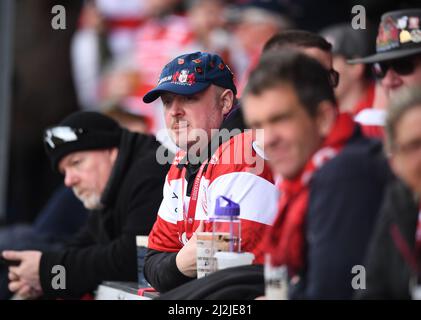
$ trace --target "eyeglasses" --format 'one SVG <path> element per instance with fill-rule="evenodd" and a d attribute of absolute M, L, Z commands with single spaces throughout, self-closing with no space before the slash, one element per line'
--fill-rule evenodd
<path fill-rule="evenodd" d="M 339 80 L 340 76 L 338 72 L 332 68 L 333 69 L 328 70 L 329 74 L 329 82 L 332 87 L 332 88 L 336 88 L 338 86 L 339 82 Z"/>
<path fill-rule="evenodd" d="M 399 75 L 403 76 L 412 74 L 414 72 L 416 65 L 416 61 L 415 57 L 410 57 L 408 58 L 403 58 L 390 61 L 374 63 L 372 68 L 374 73 L 377 78 L 381 79 L 385 77 L 390 67 Z"/>
<path fill-rule="evenodd" d="M 79 136 L 85 132 L 82 128 L 73 128 L 65 126 L 58 126 L 46 129 L 44 133 L 44 142 L 47 147 L 51 149 L 54 149 L 61 145 L 70 142 L 79 140 Z"/>

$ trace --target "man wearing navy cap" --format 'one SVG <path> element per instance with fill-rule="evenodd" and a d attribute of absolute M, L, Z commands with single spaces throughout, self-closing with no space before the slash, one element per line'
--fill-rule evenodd
<path fill-rule="evenodd" d="M 145 277 L 159 292 L 164 292 L 195 278 L 197 274 L 196 259 L 196 231 L 209 231 L 210 227 L 205 221 L 212 215 L 216 198 L 222 195 L 239 204 L 241 209 L 240 217 L 242 222 L 242 251 L 255 252 L 256 246 L 261 236 L 269 227 L 274 218 L 277 195 L 271 173 L 254 142 L 252 132 L 242 132 L 244 128 L 241 110 L 236 100 L 236 89 L 231 71 L 218 55 L 198 52 L 179 56 L 165 66 L 160 76 L 157 86 L 143 97 L 144 102 L 149 103 L 160 97 L 163 103 L 166 124 L 175 142 L 182 149 L 177 155 L 167 175 L 164 187 L 164 197 L 159 211 L 157 220 L 149 236 L 148 251 L 145 262 Z M 256 254 L 255 262 L 262 262 L 262 257 Z"/>

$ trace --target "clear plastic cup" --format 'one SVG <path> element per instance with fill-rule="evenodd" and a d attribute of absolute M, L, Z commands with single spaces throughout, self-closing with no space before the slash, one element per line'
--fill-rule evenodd
<path fill-rule="evenodd" d="M 198 232 L 197 233 L 197 278 L 203 277 L 215 271 L 216 271 L 216 265 L 214 255 L 215 252 L 228 250 L 229 246 L 229 240 L 230 236 L 229 233 Z"/>
<path fill-rule="evenodd" d="M 216 269 L 219 270 L 245 265 L 251 265 L 255 257 L 253 253 L 245 252 L 241 253 L 235 252 L 218 252 L 214 254 L 214 258 L 215 256 L 217 263 L 217 265 Z"/>

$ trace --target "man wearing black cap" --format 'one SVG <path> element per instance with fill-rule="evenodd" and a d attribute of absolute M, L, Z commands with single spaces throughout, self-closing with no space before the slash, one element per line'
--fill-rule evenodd
<path fill-rule="evenodd" d="M 158 164 L 155 153 L 160 145 L 152 136 L 133 133 L 121 128 L 114 120 L 95 112 L 79 112 L 68 116 L 59 125 L 46 129 L 44 139 L 46 151 L 51 160 L 54 169 L 60 171 L 64 176 L 65 185 L 73 190 L 76 195 L 88 209 L 92 210 L 87 224 L 62 252 L 14 251 L 3 252 L 4 259 L 18 260 L 21 264 L 9 268 L 10 290 L 23 297 L 32 298 L 42 295 L 48 298 L 76 298 L 93 291 L 103 280 L 126 281 L 137 281 L 137 270 L 135 236 L 148 234 L 156 217 L 156 213 L 162 198 L 161 193 L 165 175 L 170 166 Z M 55 289 L 53 285 L 54 272 L 53 267 L 58 265 L 65 267 L 65 288 Z"/>
<path fill-rule="evenodd" d="M 251 132 L 241 132 L 244 127 L 241 110 L 235 98 L 236 90 L 231 71 L 218 55 L 198 52 L 179 56 L 165 66 L 156 87 L 144 96 L 144 102 L 149 103 L 160 97 L 163 103 L 166 125 L 181 150 L 176 156 L 166 178 L 164 189 L 164 198 L 159 211 L 157 220 L 149 236 L 148 251 L 145 262 L 145 276 L 152 286 L 162 293 L 195 278 L 197 273 L 196 258 L 196 231 L 209 231 L 211 226 L 205 222 L 214 212 L 216 198 L 222 195 L 239 204 L 242 233 L 241 244 L 242 250 L 256 253 L 255 263 L 262 262 L 262 257 L 255 252 L 256 246 L 262 234 L 268 230 L 274 217 L 277 198 L 277 192 L 273 182 L 272 175 L 265 161 L 260 157 Z"/>

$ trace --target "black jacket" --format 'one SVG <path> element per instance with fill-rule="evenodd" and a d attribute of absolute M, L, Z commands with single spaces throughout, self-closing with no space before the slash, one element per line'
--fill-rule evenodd
<path fill-rule="evenodd" d="M 387 192 L 371 243 L 366 262 L 366 289 L 360 291 L 357 297 L 361 299 L 410 299 L 409 285 L 411 274 L 411 269 L 409 263 L 400 250 L 396 239 L 391 232 L 396 226 L 410 251 L 414 254 L 415 248 L 415 237 L 418 215 L 418 209 L 414 197 L 408 188 L 401 182 L 397 180 L 388 186 Z"/>
<path fill-rule="evenodd" d="M 306 225 L 306 266 L 297 285 L 290 288 L 290 298 L 295 299 L 351 299 L 354 293 L 352 282 L 353 277 L 352 270 L 353 266 L 363 264 L 367 249 L 382 202 L 386 186 L 391 177 L 391 173 L 380 142 L 366 138 L 362 134 L 358 126 L 353 135 L 340 154 L 316 171 L 310 183 L 310 189 L 309 202 Z"/>
<path fill-rule="evenodd" d="M 163 252 L 151 249 L 149 249 L 145 258 L 145 266 L 144 270 L 146 278 L 153 287 L 160 292 L 165 292 L 194 279 L 186 276 L 180 272 L 176 265 L 176 258 L 177 252 Z M 242 111 L 240 107 L 236 106 L 236 108 L 227 119 L 226 118 L 222 124 L 220 129 L 226 129 L 230 131 L 234 129 L 244 130 L 245 126 Z M 200 165 L 200 164 L 194 166 L 186 165 L 187 193 L 189 195 L 192 189 L 194 181 Z M 216 150 L 209 149 L 208 157 L 210 157 Z M 216 135 L 213 139 L 219 139 Z M 213 144 L 214 146 L 218 146 L 218 144 Z M 180 170 L 183 169 L 181 165 Z M 220 144 L 223 142 L 221 139 Z"/>
<path fill-rule="evenodd" d="M 77 298 L 86 293 L 91 292 L 104 280 L 119 281 L 137 281 L 136 235 L 148 235 L 154 223 L 162 197 L 162 190 L 169 164 L 161 165 L 157 163 L 155 153 L 160 144 L 151 136 L 133 133 L 125 130 L 123 134 L 119 148 L 119 153 L 101 200 L 104 205 L 104 209 L 92 211 L 85 226 L 61 252 L 43 252 L 40 264 L 40 281 L 45 297 Z M 66 290 L 54 290 L 51 285 L 54 275 L 51 270 L 55 264 L 64 266 L 66 273 Z"/>

